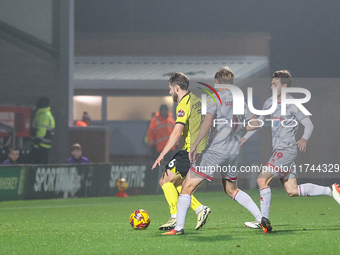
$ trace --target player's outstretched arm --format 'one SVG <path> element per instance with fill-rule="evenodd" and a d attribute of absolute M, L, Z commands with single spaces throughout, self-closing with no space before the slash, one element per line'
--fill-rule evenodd
<path fill-rule="evenodd" d="M 241 149 L 241 147 L 251 136 L 257 132 L 261 127 L 259 127 L 254 130 L 249 131 L 244 135 L 245 136 L 241 138 L 240 147 Z M 252 121 L 251 124 L 251 125 L 256 126 L 260 126 L 260 121 L 264 122 L 265 116 L 259 116 L 257 119 L 258 119 L 256 124 L 252 122 L 256 122 L 254 121 Z M 255 116 L 252 118 L 250 119 L 256 118 Z M 246 127 L 247 129 L 249 125 L 247 125 Z"/>
<path fill-rule="evenodd" d="M 253 117 L 249 119 L 248 124 L 246 126 L 246 131 L 250 131 L 257 130 L 261 128 L 261 126 L 260 122 L 255 115 Z"/>
<path fill-rule="evenodd" d="M 200 127 L 200 130 L 195 141 L 191 147 L 191 149 L 189 153 L 189 159 L 191 163 L 194 163 L 196 160 L 196 149 L 201 140 L 203 139 L 210 129 L 211 126 L 214 118 L 214 115 L 210 113 L 207 113 L 205 117 L 203 122 Z"/>
<path fill-rule="evenodd" d="M 189 160 L 192 164 L 193 163 L 196 161 L 197 157 L 197 145 L 196 147 L 192 147 L 189 153 Z"/>
<path fill-rule="evenodd" d="M 159 156 L 154 163 L 151 169 L 151 170 L 155 169 L 158 166 L 160 166 L 161 162 L 164 158 L 164 157 L 178 142 L 181 136 L 184 126 L 184 125 L 180 123 L 176 123 L 174 128 L 171 134 L 170 135 L 167 143 L 162 151 Z"/>
<path fill-rule="evenodd" d="M 306 150 L 307 142 L 311 135 L 314 128 L 314 127 L 310 119 L 309 118 L 305 118 L 301 120 L 301 123 L 304 127 L 304 133 L 302 137 L 299 141 L 296 142 L 296 144 L 298 147 L 300 151 L 305 152 Z"/>
<path fill-rule="evenodd" d="M 244 137 L 242 137 L 240 141 L 240 145 L 239 147 L 241 150 L 241 146 L 248 140 Z"/>
<path fill-rule="evenodd" d="M 307 141 L 306 139 L 302 138 L 300 140 L 295 143 L 298 147 L 300 151 L 304 152 L 306 151 Z"/>

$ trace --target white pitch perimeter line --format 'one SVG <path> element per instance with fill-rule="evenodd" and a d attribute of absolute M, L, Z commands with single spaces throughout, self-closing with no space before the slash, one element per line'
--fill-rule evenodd
<path fill-rule="evenodd" d="M 114 202 L 111 204 L 107 203 L 97 204 L 86 204 L 68 205 L 60 205 L 52 206 L 54 205 L 48 206 L 36 206 L 18 207 L 10 207 L 0 208 L 0 212 L 2 210 L 12 210 L 19 209 L 17 210 L 28 209 L 34 209 L 51 208 L 66 208 L 77 207 L 94 206 L 112 205 L 116 205 L 119 203 L 114 203 Z M 130 204 L 135 203 L 137 202 L 124 202 L 124 204 Z M 156 201 L 152 203 L 158 203 Z M 150 203 L 149 201 L 148 203 Z M 1 207 L 1 203 L 0 205 Z"/>
<path fill-rule="evenodd" d="M 80 204 L 76 205 L 67 205 L 51 206 L 39 206 L 23 207 L 12 207 L 4 208 L 0 208 L 0 212 L 2 210 L 11 210 L 20 209 L 18 210 L 25 209 L 33 209 L 38 208 L 36 209 L 49 208 L 60 208 L 77 207 L 91 206 L 102 205 L 107 205 L 105 204 Z"/>
<path fill-rule="evenodd" d="M 9 207 L 1 208 L 1 201 L 0 204 L 0 211 L 3 210 L 11 210 L 16 209 L 20 210 L 25 209 L 33 209 L 38 208 L 36 209 L 47 208 L 66 208 L 75 207 L 94 206 L 110 205 L 125 204 L 132 204 L 132 203 L 136 204 L 136 201 L 125 201 L 119 202 L 117 203 L 116 201 L 111 203 L 91 204 L 86 204 L 68 205 L 60 205 L 52 206 L 54 205 L 48 206 L 36 206 L 18 207 Z M 221 198 L 211 197 L 210 196 L 209 200 L 216 200 Z M 148 201 L 148 203 L 159 203 L 159 201 Z"/>

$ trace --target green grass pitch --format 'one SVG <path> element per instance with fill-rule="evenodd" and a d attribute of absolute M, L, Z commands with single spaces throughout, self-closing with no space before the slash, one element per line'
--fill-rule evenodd
<path fill-rule="evenodd" d="M 273 226 L 273 233 L 264 234 L 261 230 L 248 229 L 242 224 L 246 221 L 252 221 L 253 217 L 247 210 L 221 192 L 197 193 L 196 196 L 202 203 L 211 207 L 212 213 L 209 217 L 206 225 L 199 231 L 194 230 L 196 223 L 196 216 L 191 209 L 188 213 L 184 236 L 161 236 L 162 231 L 157 230 L 159 226 L 168 220 L 169 214 L 167 203 L 162 195 L 144 196 L 137 196 L 126 198 L 116 198 L 110 197 L 98 198 L 22 201 L 0 202 L 0 254 L 310 254 L 340 254 L 340 221 L 339 206 L 331 197 L 301 197 L 289 198 L 283 190 L 273 190 L 272 199 L 271 221 Z M 145 230 L 134 230 L 129 224 L 129 216 L 135 209 L 145 209 L 150 215 L 152 224 Z M 258 205 L 259 195 L 257 190 L 247 191 Z"/>

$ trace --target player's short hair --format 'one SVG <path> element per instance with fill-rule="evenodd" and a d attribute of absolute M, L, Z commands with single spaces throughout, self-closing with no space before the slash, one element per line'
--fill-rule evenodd
<path fill-rule="evenodd" d="M 227 66 L 223 66 L 217 72 L 216 71 L 215 78 L 219 84 L 233 84 L 235 75 L 234 76 L 234 72 Z"/>
<path fill-rule="evenodd" d="M 170 85 L 173 86 L 177 85 L 183 90 L 188 90 L 189 84 L 189 79 L 184 73 L 180 72 L 175 72 L 177 73 L 172 74 L 169 80 Z"/>
<path fill-rule="evenodd" d="M 292 83 L 292 77 L 289 70 L 282 70 L 274 72 L 273 76 L 271 77 L 274 78 L 278 78 L 280 80 L 281 84 L 281 85 L 286 84 L 287 84 L 287 87 L 290 87 Z"/>

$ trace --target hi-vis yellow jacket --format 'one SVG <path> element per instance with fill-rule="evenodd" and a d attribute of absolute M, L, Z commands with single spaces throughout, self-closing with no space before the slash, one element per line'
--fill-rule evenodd
<path fill-rule="evenodd" d="M 39 146 L 47 148 L 51 148 L 51 145 L 54 134 L 55 125 L 55 121 L 53 116 L 50 110 L 50 107 L 45 107 L 47 108 L 42 108 L 38 109 L 35 115 L 32 125 L 34 131 L 33 134 L 33 138 L 39 143 L 35 143 L 34 147 L 38 149 Z"/>

